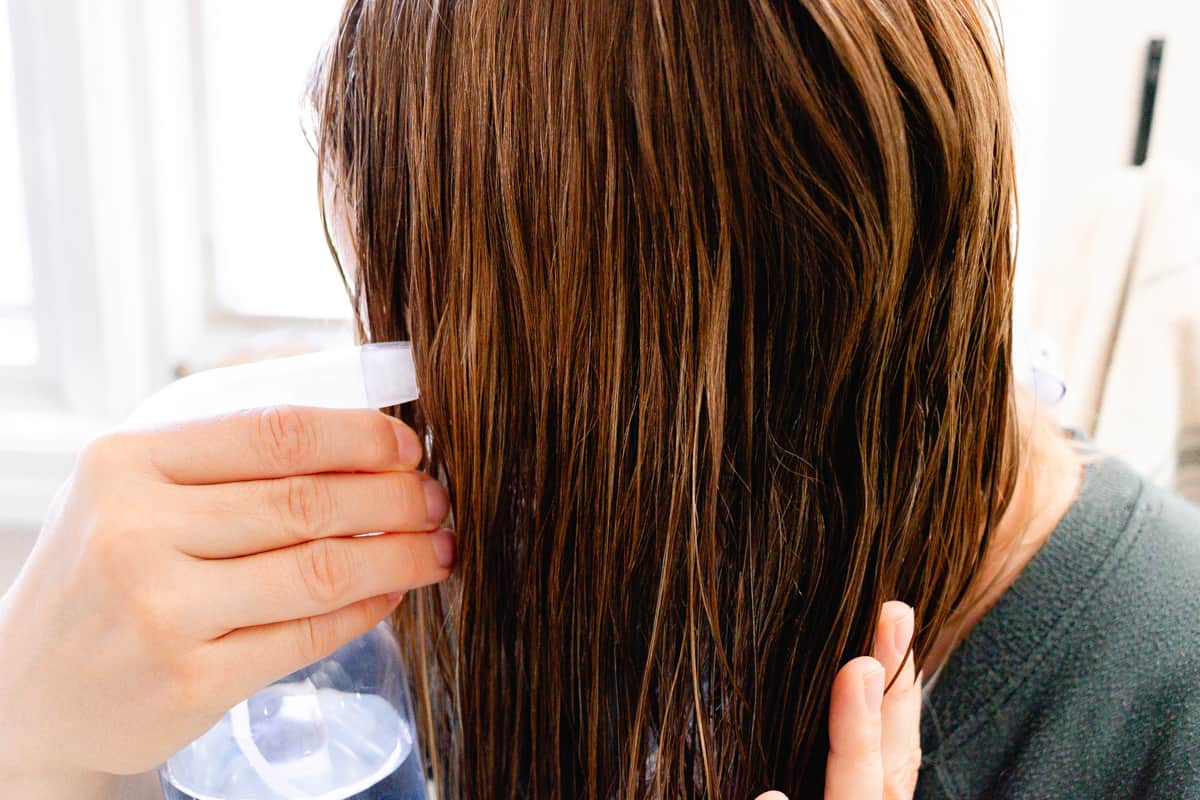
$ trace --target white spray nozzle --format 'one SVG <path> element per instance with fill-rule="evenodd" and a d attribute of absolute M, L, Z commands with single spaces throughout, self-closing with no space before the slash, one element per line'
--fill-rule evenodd
<path fill-rule="evenodd" d="M 330 350 L 203 371 L 174 382 L 153 395 L 134 411 L 128 420 L 140 424 L 158 424 L 182 421 L 240 410 L 275 405 L 296 405 L 335 408 L 382 408 L 413 401 L 419 396 L 410 342 L 386 342 Z"/>
<path fill-rule="evenodd" d="M 371 408 L 384 408 L 416 400 L 419 396 L 410 342 L 386 342 L 363 345 L 360 349 L 360 358 L 367 403 Z"/>

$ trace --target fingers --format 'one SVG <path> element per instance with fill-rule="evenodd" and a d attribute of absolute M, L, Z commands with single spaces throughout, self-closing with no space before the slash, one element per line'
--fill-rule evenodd
<path fill-rule="evenodd" d="M 836 675 L 832 689 L 829 722 L 830 749 L 827 763 L 825 800 L 859 800 L 883 797 L 884 773 L 881 752 L 881 736 L 882 732 L 881 705 L 884 682 L 883 666 L 873 658 L 863 656 L 848 662 Z"/>
<path fill-rule="evenodd" d="M 207 571 L 207 584 L 229 587 L 227 591 L 213 593 L 194 632 L 209 640 L 233 630 L 325 615 L 372 597 L 408 590 L 440 581 L 448 577 L 454 558 L 455 541 L 451 531 L 441 530 L 431 534 L 400 533 L 354 538 L 328 538 L 241 558 L 196 562 L 194 569 Z"/>
<path fill-rule="evenodd" d="M 914 677 L 914 665 L 908 655 L 914 628 L 912 608 L 903 603 L 893 600 L 882 606 L 873 647 L 873 657 L 860 657 L 849 662 L 838 672 L 832 688 L 829 721 L 830 750 L 827 762 L 825 800 L 864 800 L 871 797 L 889 800 L 911 800 L 914 794 L 921 762 L 919 727 L 920 703 L 920 679 Z M 755 800 L 787 800 L 780 792 L 767 792 Z M 885 680 L 895 676 L 899 669 L 899 676 L 884 696 Z"/>
<path fill-rule="evenodd" d="M 326 656 L 348 642 L 363 635 L 397 607 L 400 597 L 379 596 L 366 599 L 329 613 L 313 617 L 236 630 L 210 643 L 198 654 L 206 674 L 223 676 L 220 688 L 227 705 L 232 705 L 270 683 Z"/>
<path fill-rule="evenodd" d="M 914 792 L 921 762 L 919 723 L 921 697 L 920 686 L 916 681 L 914 664 L 909 652 L 914 626 L 912 609 L 902 602 L 891 601 L 883 605 L 874 643 L 873 655 L 884 667 L 888 682 L 900 672 L 882 700 L 882 727 L 881 748 L 885 787 L 884 797 L 909 800 Z"/>
<path fill-rule="evenodd" d="M 170 487 L 177 496 L 174 508 L 196 510 L 192 515 L 177 515 L 178 523 L 167 521 L 168 526 L 178 524 L 179 530 L 165 530 L 163 535 L 181 551 L 198 558 L 215 559 L 247 555 L 332 536 L 343 536 L 381 531 L 428 531 L 437 528 L 449 512 L 449 497 L 443 485 L 423 473 L 408 471 L 358 474 L 336 473 L 202 486 Z M 207 523 L 195 525 L 194 518 L 201 513 Z"/>
<path fill-rule="evenodd" d="M 422 445 L 415 432 L 402 423 L 374 410 L 279 406 L 230 414 L 136 434 L 144 439 L 153 466 L 166 480 L 182 484 L 207 484 L 332 472 L 406 470 L 416 468 L 422 456 Z"/>

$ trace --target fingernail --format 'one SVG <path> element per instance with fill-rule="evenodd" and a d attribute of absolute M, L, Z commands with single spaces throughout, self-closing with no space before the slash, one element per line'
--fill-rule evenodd
<path fill-rule="evenodd" d="M 902 654 L 906 653 L 909 647 L 913 633 L 914 621 L 914 617 L 912 608 L 906 605 L 904 613 L 894 620 L 893 625 L 894 646 L 897 653 Z"/>
<path fill-rule="evenodd" d="M 402 599 L 404 595 L 404 591 L 398 591 L 394 592 L 386 593 L 386 597 L 390 604 L 394 606 Z"/>
<path fill-rule="evenodd" d="M 873 714 L 880 712 L 883 694 L 884 674 L 883 670 L 881 666 L 871 669 L 863 675 L 863 681 L 864 697 L 868 712 Z"/>
<path fill-rule="evenodd" d="M 456 549 L 455 536 L 451 531 L 441 530 L 432 534 L 433 540 L 433 545 L 435 556 L 440 566 L 447 568 L 451 567 L 455 561 Z"/>
<path fill-rule="evenodd" d="M 394 425 L 394 430 L 398 445 L 398 451 L 401 464 L 419 464 L 424 454 L 421 443 L 415 432 L 405 424 L 398 421 Z"/>
<path fill-rule="evenodd" d="M 446 517 L 449 511 L 449 501 L 446 489 L 436 480 L 430 479 L 425 481 L 424 488 L 428 521 L 436 525 L 441 523 Z"/>

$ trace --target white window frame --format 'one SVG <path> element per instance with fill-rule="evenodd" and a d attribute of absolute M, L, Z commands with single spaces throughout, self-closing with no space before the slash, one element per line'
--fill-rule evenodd
<path fill-rule="evenodd" d="M 32 368 L 0 369 L 0 528 L 38 524 L 84 442 L 116 424 L 146 395 L 182 371 L 211 366 L 260 333 L 289 331 L 311 347 L 347 341 L 352 333 L 346 321 L 245 316 L 222 309 L 216 301 L 207 186 L 202 55 L 201 0 L 6 0 L 12 29 L 18 124 L 34 282 L 39 359 Z"/>
<path fill-rule="evenodd" d="M 80 44 L 77 7 L 71 2 L 50 4 L 31 0 L 7 0 L 13 52 L 18 134 L 34 282 L 34 304 L 40 359 L 33 370 L 11 370 L 5 376 L 5 412 L 0 419 L 0 515 L 9 523 L 32 522 L 42 513 L 55 484 L 65 475 L 76 448 L 98 428 L 112 398 L 107 363 L 111 358 L 112 294 L 99 280 L 104 253 L 96 237 L 92 166 L 84 76 L 86 56 Z"/>

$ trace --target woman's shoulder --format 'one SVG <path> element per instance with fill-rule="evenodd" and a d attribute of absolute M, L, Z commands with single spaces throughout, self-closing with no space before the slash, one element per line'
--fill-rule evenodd
<path fill-rule="evenodd" d="M 1200 509 L 1164 490 L 1150 484 L 1117 459 L 1107 458 L 1088 464 L 1078 496 L 1037 557 L 949 659 L 923 710 L 922 743 L 927 755 L 918 797 L 1011 797 L 1200 798 Z"/>

